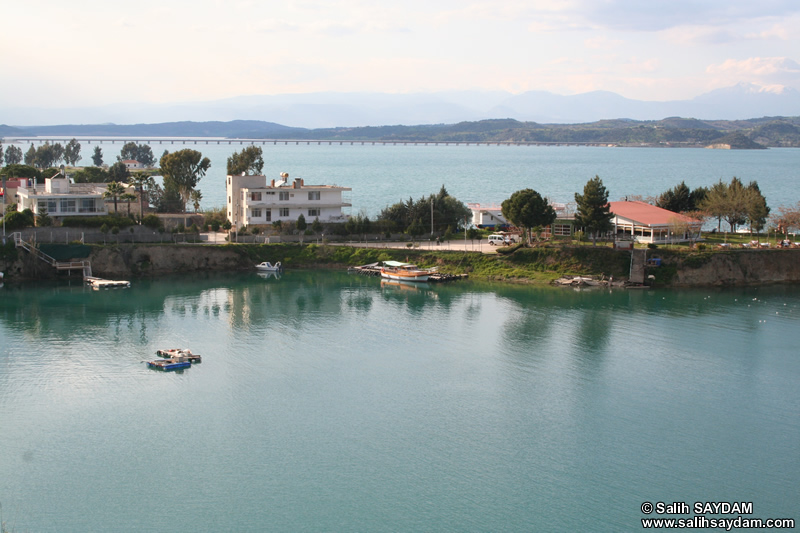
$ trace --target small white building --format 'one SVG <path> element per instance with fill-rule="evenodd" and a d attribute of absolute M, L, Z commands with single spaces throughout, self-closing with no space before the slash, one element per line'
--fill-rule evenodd
<path fill-rule="evenodd" d="M 17 190 L 18 210 L 30 209 L 36 216 L 45 213 L 52 217 L 59 218 L 70 216 L 83 216 L 104 215 L 108 214 L 103 196 L 106 190 L 106 184 L 94 184 L 90 183 L 74 184 L 63 174 L 59 173 L 51 178 L 47 178 L 44 185 L 36 185 L 34 179 L 22 179 Z"/>
<path fill-rule="evenodd" d="M 502 215 L 502 207 L 497 204 L 490 204 L 468 203 L 467 206 L 472 212 L 472 225 L 478 228 L 499 229 L 512 226 Z"/>
<path fill-rule="evenodd" d="M 123 160 L 122 162 L 126 167 L 126 169 L 131 170 L 139 170 L 144 169 L 144 165 L 141 163 L 135 160 Z"/>
<path fill-rule="evenodd" d="M 345 222 L 348 217 L 342 212 L 343 208 L 352 206 L 343 197 L 343 193 L 352 189 L 333 185 L 305 185 L 303 179 L 297 178 L 290 182 L 288 174 L 282 173 L 280 181 L 273 180 L 268 184 L 265 175 L 247 175 L 227 176 L 226 181 L 227 203 L 227 218 L 235 228 L 254 225 L 269 225 L 276 221 L 296 221 L 302 213 L 308 224 L 317 218 L 322 222 Z"/>

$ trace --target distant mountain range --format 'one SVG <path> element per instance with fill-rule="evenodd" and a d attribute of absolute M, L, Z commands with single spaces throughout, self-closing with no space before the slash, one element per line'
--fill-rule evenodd
<path fill-rule="evenodd" d="M 572 124 L 614 119 L 649 121 L 675 116 L 704 120 L 740 120 L 768 116 L 800 116 L 800 91 L 786 87 L 776 90 L 743 83 L 732 87 L 715 90 L 692 99 L 663 102 L 632 100 L 610 92 L 599 91 L 567 96 L 541 91 L 532 91 L 517 95 L 501 91 L 493 92 L 470 91 L 408 94 L 359 93 L 318 93 L 287 95 L 245 96 L 214 101 L 173 104 L 121 104 L 98 107 L 45 109 L 17 107 L 13 102 L 0 103 L 0 123 L 28 130 L 33 125 L 78 124 L 180 124 L 189 121 L 214 124 L 244 121 L 267 122 L 288 127 L 309 129 L 398 125 L 435 125 L 509 118 L 524 122 L 544 124 Z"/>
<path fill-rule="evenodd" d="M 766 147 L 800 147 L 800 117 L 769 117 L 736 121 L 706 121 L 676 117 L 656 121 L 608 120 L 579 124 L 543 124 L 505 119 L 500 119 L 432 125 L 310 129 L 292 128 L 269 122 L 256 121 L 204 122 L 184 122 L 126 125 L 75 125 L 16 127 L 0 126 L 0 133 L 7 142 L 28 137 L 63 139 L 71 137 L 117 137 L 131 140 L 161 137 L 217 137 L 239 139 L 269 139 L 408 142 L 559 143 L 629 146 L 705 147 L 709 146 L 739 149 L 762 149 Z"/>

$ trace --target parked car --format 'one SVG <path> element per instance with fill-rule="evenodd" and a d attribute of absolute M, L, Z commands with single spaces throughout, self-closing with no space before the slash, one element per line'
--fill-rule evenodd
<path fill-rule="evenodd" d="M 488 240 L 489 244 L 492 245 L 507 246 L 514 243 L 515 241 L 513 238 L 507 235 L 499 235 L 493 234 L 495 235 L 489 235 Z"/>

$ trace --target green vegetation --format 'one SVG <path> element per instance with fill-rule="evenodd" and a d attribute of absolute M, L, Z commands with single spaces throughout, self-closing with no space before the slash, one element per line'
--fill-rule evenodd
<path fill-rule="evenodd" d="M 584 188 L 583 195 L 575 193 L 575 200 L 577 204 L 576 220 L 579 226 L 583 227 L 587 231 L 593 235 L 593 243 L 595 246 L 598 235 L 610 231 L 612 227 L 611 222 L 612 216 L 609 210 L 608 201 L 608 193 L 601 180 L 597 175 L 596 177 L 588 181 Z"/>
<path fill-rule="evenodd" d="M 235 152 L 227 159 L 227 175 L 252 174 L 257 175 L 261 174 L 264 165 L 262 148 L 254 145 L 242 149 L 241 153 Z"/>
<path fill-rule="evenodd" d="M 466 205 L 450 195 L 443 184 L 438 194 L 420 198 L 415 202 L 412 197 L 405 202 L 399 202 L 384 209 L 378 216 L 378 221 L 381 225 L 381 230 L 393 232 L 402 231 L 416 237 L 426 234 L 442 235 L 448 231 L 458 230 L 471 216 L 471 212 Z"/>
<path fill-rule="evenodd" d="M 200 152 L 188 148 L 171 153 L 165 153 L 160 160 L 160 164 L 164 185 L 164 197 L 171 199 L 167 206 L 162 207 L 178 207 L 180 212 L 186 212 L 186 205 L 192 192 L 196 188 L 199 181 L 210 167 L 211 163 L 208 157 L 204 158 Z M 177 200 L 178 205 L 174 206 L 175 200 Z"/>
<path fill-rule="evenodd" d="M 118 161 L 130 160 L 134 160 L 146 167 L 152 167 L 156 161 L 150 146 L 146 144 L 138 145 L 134 142 L 128 142 L 122 147 Z"/>
<path fill-rule="evenodd" d="M 502 213 L 507 220 L 523 230 L 523 241 L 530 241 L 530 234 L 533 229 L 537 229 L 537 239 L 541 229 L 553 223 L 556 218 L 556 213 L 547 200 L 534 190 L 530 189 L 525 189 L 513 193 L 510 198 L 502 202 Z"/>
<path fill-rule="evenodd" d="M 471 278 L 479 279 L 547 283 L 565 274 L 592 274 L 603 273 L 617 277 L 627 277 L 631 254 L 604 248 L 560 248 L 554 247 L 522 248 L 509 255 L 485 254 L 470 252 L 436 250 L 369 248 L 324 245 L 270 244 L 266 245 L 246 244 L 230 245 L 238 253 L 246 256 L 250 262 L 279 261 L 286 267 L 342 267 L 355 266 L 389 260 L 413 262 L 424 267 L 437 267 L 440 272 L 450 274 L 468 273 Z"/>

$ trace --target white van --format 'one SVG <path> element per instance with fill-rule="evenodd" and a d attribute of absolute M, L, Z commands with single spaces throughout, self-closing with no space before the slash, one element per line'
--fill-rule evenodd
<path fill-rule="evenodd" d="M 489 244 L 491 245 L 506 246 L 511 244 L 515 241 L 508 236 L 502 235 L 489 235 L 488 240 Z"/>

